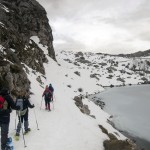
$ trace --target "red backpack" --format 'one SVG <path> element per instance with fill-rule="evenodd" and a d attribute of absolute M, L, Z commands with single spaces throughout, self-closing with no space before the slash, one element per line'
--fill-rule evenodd
<path fill-rule="evenodd" d="M 3 105 L 5 101 L 5 100 L 0 94 L 0 109 L 4 108 L 3 107 Z"/>

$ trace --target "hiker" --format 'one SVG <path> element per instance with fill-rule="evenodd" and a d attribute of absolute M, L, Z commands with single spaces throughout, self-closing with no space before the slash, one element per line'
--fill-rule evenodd
<path fill-rule="evenodd" d="M 54 90 L 53 86 L 51 85 L 53 84 L 49 84 L 49 89 L 53 95 Z"/>
<path fill-rule="evenodd" d="M 20 106 L 20 111 L 17 111 L 19 121 L 17 126 L 16 135 L 17 136 L 21 135 L 20 134 L 21 126 L 23 123 L 24 121 L 24 130 L 25 130 L 24 134 L 28 133 L 31 129 L 29 127 L 28 115 L 29 111 L 28 108 L 34 108 L 34 103 L 32 106 L 28 98 L 28 95 L 26 94 L 20 93 L 16 100 L 16 106 Z"/>
<path fill-rule="evenodd" d="M 18 106 L 16 106 L 11 96 L 10 95 L 9 90 L 6 88 L 2 88 L 2 90 L 0 92 L 0 119 L 1 135 L 1 150 L 7 150 L 7 145 L 6 145 L 8 137 L 9 128 L 10 118 L 10 114 L 12 110 L 11 109 L 19 110 L 21 108 Z"/>
<path fill-rule="evenodd" d="M 42 98 L 44 95 L 45 103 L 45 109 L 51 111 L 50 107 L 50 103 L 53 99 L 53 97 L 52 93 L 49 89 L 48 85 L 47 85 L 44 92 L 43 93 Z"/>

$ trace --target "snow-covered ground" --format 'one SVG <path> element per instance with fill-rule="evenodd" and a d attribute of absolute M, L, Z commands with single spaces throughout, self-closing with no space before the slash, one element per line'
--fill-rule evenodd
<path fill-rule="evenodd" d="M 103 126 L 107 129 L 109 133 L 118 133 L 118 139 L 124 139 L 126 138 L 113 128 L 107 122 L 109 115 L 103 111 L 97 106 L 93 103 L 84 98 L 84 103 L 86 103 L 91 111 L 91 115 L 95 115 L 96 119 L 89 116 L 81 113 L 74 103 L 73 97 L 80 94 L 78 90 L 79 87 L 82 87 L 84 91 L 86 91 L 89 93 L 93 93 L 94 91 L 103 90 L 103 88 L 95 85 L 90 79 L 86 78 L 82 80 L 78 76 L 74 74 L 75 69 L 70 69 L 71 66 L 60 66 L 49 57 L 49 63 L 45 65 L 46 73 L 46 79 L 42 78 L 43 82 L 44 82 L 43 86 L 45 87 L 46 84 L 52 83 L 55 89 L 54 98 L 54 103 L 51 104 L 52 111 L 48 112 L 44 110 L 44 100 L 42 103 L 42 108 L 40 111 L 40 107 L 42 99 L 42 93 L 44 89 L 39 84 L 36 79 L 40 74 L 36 73 L 34 74 L 30 68 L 28 68 L 30 72 L 28 75 L 31 82 L 31 90 L 34 94 L 31 97 L 31 103 L 34 103 L 36 107 L 30 111 L 29 116 L 29 120 L 30 126 L 32 130 L 31 133 L 25 136 L 25 139 L 27 147 L 25 149 L 24 146 L 22 136 L 21 136 L 19 141 L 14 141 L 15 150 L 20 150 L 24 149 L 29 150 L 47 150 L 51 149 L 56 150 L 78 150 L 103 150 L 103 141 L 109 138 L 101 131 L 101 130 L 98 126 L 99 124 Z M 15 133 L 15 120 L 16 116 L 14 111 L 11 116 L 10 131 L 10 136 L 13 136 Z M 37 130 L 35 115 L 37 119 L 40 130 Z M 72 85 L 72 88 L 67 87 L 68 83 Z M 68 73 L 68 77 L 64 76 Z M 86 74 L 86 69 L 84 73 Z"/>
<path fill-rule="evenodd" d="M 85 98 L 83 101 L 84 104 L 88 105 L 92 115 L 96 116 L 96 119 L 82 113 L 75 104 L 74 97 L 81 94 L 84 95 L 102 91 L 104 90 L 103 86 L 112 84 L 117 85 L 122 85 L 124 82 L 116 80 L 119 77 L 125 80 L 124 84 L 137 84 L 138 82 L 142 82 L 140 75 L 131 70 L 127 68 L 124 74 L 119 70 L 124 70 L 125 68 L 123 64 L 127 65 L 129 60 L 126 58 L 118 58 L 113 56 L 105 55 L 97 55 L 90 53 L 84 54 L 84 59 L 93 63 L 86 63 L 88 64 L 77 62 L 76 60 L 77 58 L 73 52 L 62 52 L 56 52 L 56 58 L 58 62 L 53 61 L 51 58 L 47 57 L 49 61 L 45 66 L 46 73 L 45 77 L 41 74 L 34 71 L 26 66 L 29 71 L 28 76 L 31 82 L 31 91 L 33 94 L 30 99 L 32 104 L 33 102 L 36 107 L 30 111 L 29 116 L 29 120 L 30 126 L 32 130 L 28 135 L 25 135 L 25 141 L 27 146 L 25 149 L 23 143 L 22 134 L 19 141 L 14 141 L 15 150 L 24 150 L 22 149 L 31 150 L 51 150 L 49 149 L 56 150 L 103 150 L 103 140 L 109 139 L 107 135 L 102 132 L 98 125 L 101 125 L 108 130 L 109 133 L 113 133 L 117 138 L 122 140 L 127 139 L 111 126 L 106 120 L 111 116 L 102 110 L 92 102 Z M 42 94 L 46 85 L 50 84 L 51 82 L 55 90 L 54 95 L 54 101 L 51 105 L 52 112 L 48 112 L 45 110 L 44 103 L 42 100 Z M 16 117 L 15 111 L 13 111 L 10 124 L 10 136 L 13 136 L 15 133 L 15 120 L 18 121 Z M 115 72 L 114 70 L 110 73 L 108 73 L 108 67 L 112 66 L 111 60 L 115 60 L 114 65 L 118 61 L 120 61 L 116 67 Z M 37 81 L 37 77 L 40 77 L 43 83 L 43 85 Z M 91 74 L 96 74 L 96 78 L 90 77 Z M 112 79 L 107 78 L 109 74 L 113 75 Z M 36 119 L 38 124 L 40 130 L 37 129 Z M 81 75 L 76 75 L 76 71 Z M 79 93 L 79 88 L 83 90 Z M 41 105 L 41 101 L 42 103 L 42 109 L 40 109 Z M 105 62 L 104 66 L 100 65 Z M 98 63 L 98 67 L 93 65 L 97 65 Z"/>
<path fill-rule="evenodd" d="M 62 62 L 60 64 L 65 66 L 69 64 L 70 69 L 74 69 L 79 72 L 82 79 L 86 77 L 89 78 L 93 78 L 92 82 L 93 82 L 98 85 L 107 86 L 114 85 L 118 85 L 139 84 L 143 82 L 143 77 L 147 78 L 149 81 L 150 77 L 150 75 L 148 72 L 147 74 L 143 71 L 150 71 L 149 60 L 149 58 L 131 58 L 126 58 L 104 54 L 85 53 L 81 53 L 61 51 L 62 52 L 56 52 L 57 58 L 59 62 Z M 133 69 L 137 70 L 139 71 L 133 71 L 135 70 Z"/>

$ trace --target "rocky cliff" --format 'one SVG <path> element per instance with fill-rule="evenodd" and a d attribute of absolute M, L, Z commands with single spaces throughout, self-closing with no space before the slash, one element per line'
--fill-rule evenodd
<path fill-rule="evenodd" d="M 40 73 L 45 74 L 45 69 L 44 71 L 43 63 L 48 63 L 47 56 L 49 56 L 55 60 L 55 53 L 53 47 L 53 40 L 52 31 L 47 18 L 45 9 L 35 0 L 0 0 L 0 86 L 4 85 L 9 87 L 14 94 L 17 94 L 17 92 L 22 90 L 25 91 L 29 91 L 30 86 L 30 82 L 27 78 L 27 76 L 23 68 L 27 66 Z M 44 53 L 37 43 L 36 44 L 32 38 L 33 36 L 37 36 L 39 39 L 39 44 L 43 45 L 47 49 L 47 54 Z"/>

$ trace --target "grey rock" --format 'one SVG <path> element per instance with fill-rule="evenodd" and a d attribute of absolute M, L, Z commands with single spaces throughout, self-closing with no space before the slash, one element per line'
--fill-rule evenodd
<path fill-rule="evenodd" d="M 84 104 L 82 108 L 81 107 L 81 112 L 83 112 L 85 114 L 90 115 L 90 111 L 88 107 L 89 106 Z"/>
<path fill-rule="evenodd" d="M 49 21 L 46 15 L 47 15 L 45 9 L 35 0 L 0 0 L 0 45 L 2 45 L 2 49 L 0 49 L 0 86 L 5 86 L 9 88 L 13 95 L 17 95 L 21 91 L 25 93 L 29 93 L 30 87 L 30 82 L 26 74 L 27 72 L 29 75 L 29 70 L 26 68 L 32 68 L 33 72 L 41 72 L 44 76 L 45 72 L 44 66 L 43 64 L 48 62 L 47 55 L 56 61 L 55 54 L 53 46 L 53 41 L 52 30 L 49 24 Z M 39 38 L 39 43 L 35 43 L 31 38 L 31 37 L 35 36 Z M 44 45 L 47 54 L 45 54 L 38 44 Z M 41 82 L 40 78 L 36 79 Z"/>
<path fill-rule="evenodd" d="M 80 108 L 84 107 L 83 106 L 82 98 L 77 96 L 74 97 L 74 98 L 76 106 Z"/>
<path fill-rule="evenodd" d="M 38 44 L 31 40 L 30 41 L 30 37 L 35 36 L 39 37 L 39 41 L 43 46 L 47 46 L 47 52 L 49 56 L 56 60 L 55 55 L 55 53 L 53 47 L 53 40 L 52 31 L 47 18 L 45 9 L 35 0 L 11 0 L 13 1 L 7 0 L 0 0 L 1 5 L 0 6 L 0 20 L 4 25 L 0 25 L 0 43 L 4 48 L 5 53 L 6 53 L 5 57 L 11 61 L 11 62 L 19 64 L 22 62 L 24 63 L 33 69 L 44 74 L 45 72 L 43 65 L 43 63 L 47 63 L 48 61 L 43 51 L 39 48 Z M 8 8 L 8 11 L 2 8 L 4 7 Z M 11 49 L 15 49 L 15 53 L 11 51 Z"/>

